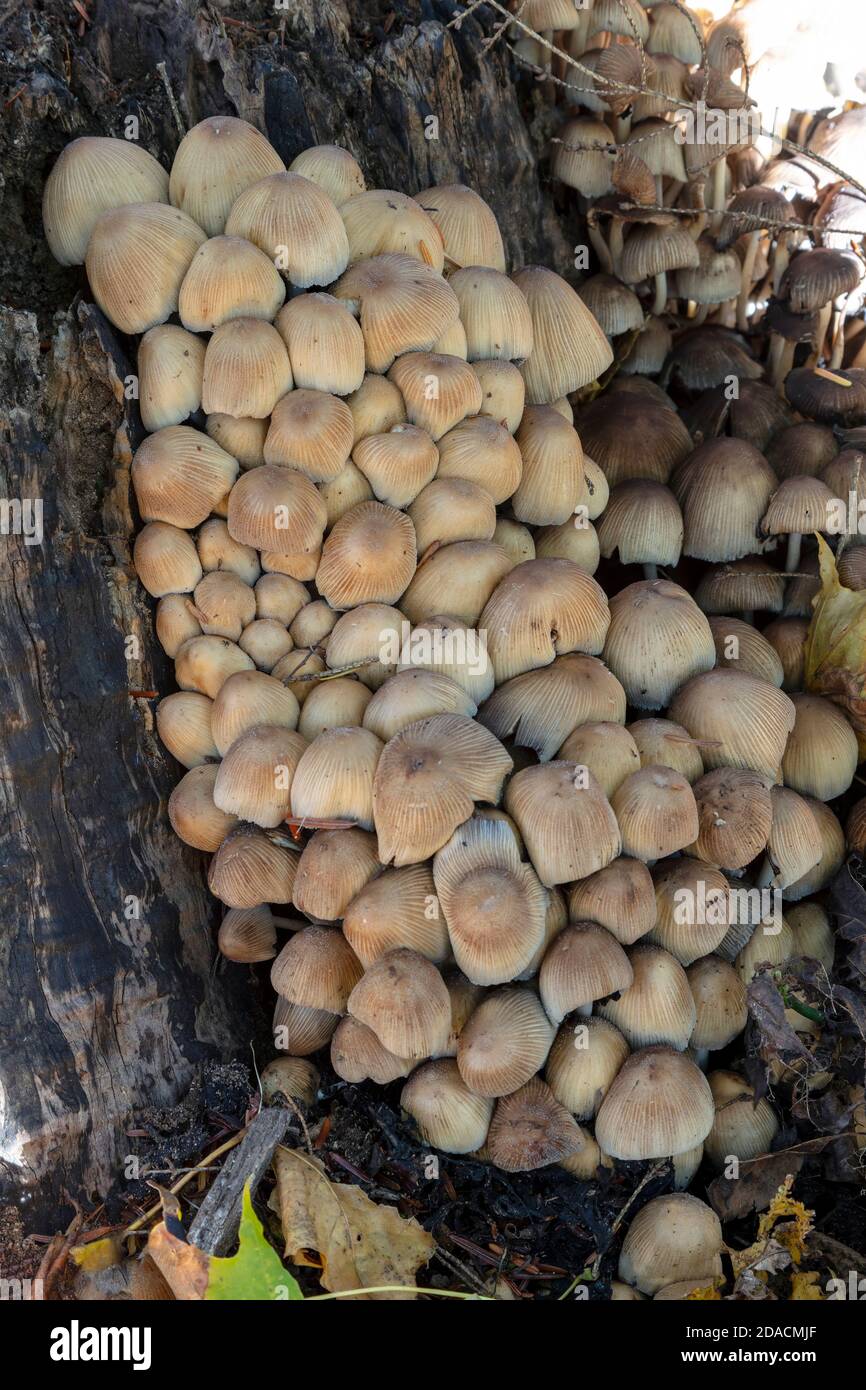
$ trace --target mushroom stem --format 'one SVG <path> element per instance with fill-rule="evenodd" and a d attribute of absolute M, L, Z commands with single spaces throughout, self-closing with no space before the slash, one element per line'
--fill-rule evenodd
<path fill-rule="evenodd" d="M 711 188 L 709 206 L 716 214 L 711 221 L 711 230 L 716 231 L 721 221 L 721 217 L 725 207 L 727 192 L 727 162 L 725 157 L 720 157 L 712 166 Z"/>
<path fill-rule="evenodd" d="M 774 295 L 778 295 L 781 281 L 790 261 L 790 233 L 784 231 L 777 240 L 772 265 L 772 283 Z"/>
<path fill-rule="evenodd" d="M 801 533 L 794 532 L 788 535 L 785 569 L 785 573 L 790 574 L 795 573 L 799 564 L 802 538 Z"/>
<path fill-rule="evenodd" d="M 845 313 L 849 296 L 844 296 L 837 300 L 834 309 L 831 336 L 831 352 L 829 365 L 831 370 L 839 369 L 843 364 L 845 344 Z"/>
<path fill-rule="evenodd" d="M 627 139 L 630 133 L 632 124 L 632 113 L 630 107 L 625 114 L 620 115 L 615 118 L 614 127 L 615 139 L 618 144 L 623 144 Z"/>
<path fill-rule="evenodd" d="M 655 276 L 655 293 L 652 310 L 653 315 L 658 316 L 663 314 L 668 298 L 667 278 L 666 273 L 663 271 Z"/>
<path fill-rule="evenodd" d="M 693 1059 L 696 1065 L 704 1072 L 709 1064 L 709 1048 L 697 1048 L 693 1050 Z"/>
<path fill-rule="evenodd" d="M 591 1017 L 593 1010 L 593 1004 L 591 1002 L 586 1004 L 582 1004 L 577 1007 L 574 1012 L 583 1017 Z"/>
<path fill-rule="evenodd" d="M 305 923 L 301 921 L 295 921 L 287 918 L 272 914 L 272 922 L 273 926 L 279 929 L 295 932 L 299 930 Z"/>
<path fill-rule="evenodd" d="M 619 275 L 619 268 L 624 246 L 623 228 L 624 224 L 623 219 L 618 217 L 612 217 L 610 226 L 608 243 L 614 274 Z"/>
<path fill-rule="evenodd" d="M 795 349 L 795 344 L 784 339 L 779 334 L 773 334 L 771 338 L 770 361 L 773 383 L 776 390 L 780 395 L 784 395 L 784 382 L 793 365 Z"/>
<path fill-rule="evenodd" d="M 755 263 L 762 230 L 756 229 L 749 234 L 742 269 L 741 287 L 737 305 L 737 327 L 742 332 L 747 332 L 749 327 L 748 314 L 748 307 L 754 273 Z"/>
<path fill-rule="evenodd" d="M 707 304 L 698 304 L 696 312 L 693 321 L 694 326 L 701 326 L 706 320 L 711 306 Z"/>
<path fill-rule="evenodd" d="M 590 241 L 598 257 L 602 272 L 609 274 L 614 274 L 613 262 L 610 251 L 598 226 L 593 221 L 587 221 L 587 227 Z"/>
<path fill-rule="evenodd" d="M 833 311 L 832 301 L 828 301 L 819 311 L 816 329 L 812 341 L 813 351 L 810 355 L 808 364 L 813 366 L 817 365 L 820 359 L 824 355 L 825 342 Z"/>
<path fill-rule="evenodd" d="M 644 578 L 649 581 L 655 581 L 658 577 L 657 564 L 646 561 L 643 565 Z"/>

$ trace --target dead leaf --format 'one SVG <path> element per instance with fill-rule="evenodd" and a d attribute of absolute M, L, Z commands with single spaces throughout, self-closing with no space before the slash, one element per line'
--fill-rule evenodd
<path fill-rule="evenodd" d="M 819 534 L 818 544 L 821 587 L 813 602 L 813 613 L 805 648 L 804 688 L 812 692 L 825 695 L 844 709 L 858 736 L 861 758 L 866 756 L 866 592 L 849 590 L 841 584 L 832 551 Z"/>
<path fill-rule="evenodd" d="M 278 1183 L 270 1204 L 280 1217 L 285 1243 L 285 1255 L 295 1263 L 320 1268 L 322 1286 L 330 1292 L 397 1285 L 402 1290 L 361 1296 L 373 1300 L 413 1299 L 416 1271 L 430 1259 L 436 1246 L 433 1238 L 413 1219 L 405 1219 L 393 1208 L 375 1204 L 358 1186 L 331 1183 L 320 1160 L 280 1147 L 273 1158 Z"/>
<path fill-rule="evenodd" d="M 824 1296 L 819 1285 L 820 1273 L 813 1271 L 805 1272 L 799 1271 L 792 1276 L 791 1292 L 790 1297 L 792 1301 L 824 1301 Z"/>
<path fill-rule="evenodd" d="M 784 1152 L 777 1155 L 763 1156 L 759 1159 L 741 1162 L 737 1179 L 719 1176 L 710 1183 L 707 1193 L 711 1204 L 722 1222 L 741 1218 L 755 1212 L 764 1211 L 770 1204 L 779 1187 L 789 1175 L 797 1176 L 806 1155 Z"/>

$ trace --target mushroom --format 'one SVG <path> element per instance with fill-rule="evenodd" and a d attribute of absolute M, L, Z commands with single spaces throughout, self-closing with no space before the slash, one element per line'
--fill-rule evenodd
<path fill-rule="evenodd" d="M 719 668 L 694 677 L 678 690 L 670 705 L 670 716 L 683 725 L 694 738 L 702 741 L 702 754 L 707 770 L 717 767 L 744 767 L 777 779 L 796 714 L 796 708 L 791 699 L 768 682 L 740 671 Z"/>
<path fill-rule="evenodd" d="M 763 852 L 769 841 L 773 820 L 773 803 L 766 777 L 747 769 L 721 767 L 707 773 L 694 784 L 694 794 L 698 811 L 700 830 L 690 850 L 696 857 L 719 868 L 731 871 L 744 868 Z"/>
<path fill-rule="evenodd" d="M 670 767 L 684 775 L 690 783 L 696 782 L 704 770 L 699 742 L 691 738 L 687 730 L 669 719 L 650 718 L 636 721 L 627 726 L 639 751 L 642 767 L 657 764 Z"/>
<path fill-rule="evenodd" d="M 357 827 L 338 830 L 316 830 L 304 846 L 297 868 L 293 891 L 293 903 L 298 910 L 315 920 L 326 922 L 341 920 L 349 905 L 381 868 L 377 857 L 375 836 Z"/>
<path fill-rule="evenodd" d="M 410 424 L 395 425 L 387 434 L 370 435 L 355 445 L 353 461 L 367 479 L 377 500 L 398 508 L 408 508 L 435 477 L 439 461 L 439 451 L 427 431 Z"/>
<path fill-rule="evenodd" d="M 754 1087 L 733 1071 L 718 1071 L 710 1074 L 708 1080 L 715 1104 L 715 1119 L 704 1145 L 706 1156 L 716 1169 L 722 1170 L 732 1157 L 744 1162 L 768 1153 L 780 1123 L 768 1100 L 755 1098 Z"/>
<path fill-rule="evenodd" d="M 413 1059 L 397 1057 L 385 1048 L 372 1030 L 349 1015 L 339 1021 L 331 1039 L 330 1058 L 333 1069 L 342 1080 L 355 1083 L 370 1079 L 381 1085 L 386 1085 L 399 1078 L 409 1075 L 414 1065 Z"/>
<path fill-rule="evenodd" d="M 554 1030 L 538 997 L 524 985 L 488 990 L 462 1028 L 457 1047 L 456 1063 L 463 1081 L 474 1095 L 494 1098 L 511 1094 L 529 1081 L 545 1065 L 554 1037 Z"/>
<path fill-rule="evenodd" d="M 695 1004 L 683 966 L 668 952 L 655 944 L 641 943 L 629 950 L 628 956 L 633 974 L 632 983 L 614 998 L 599 1005 L 601 1015 L 618 1028 L 632 1048 L 662 1043 L 683 1052 L 688 1045 L 696 1022 Z"/>
<path fill-rule="evenodd" d="M 683 537 L 683 521 L 679 506 L 672 492 L 663 484 L 644 479 L 621 482 L 613 489 L 598 528 L 598 537 L 601 554 L 609 560 L 616 551 L 621 565 L 638 564 L 643 566 L 645 580 L 655 580 L 658 576 L 658 566 L 675 567 L 679 561 Z"/>
<path fill-rule="evenodd" d="M 433 875 L 428 865 L 412 865 L 404 868 L 386 870 L 369 879 L 345 906 L 343 914 L 343 932 L 365 969 L 388 951 L 401 947 L 407 947 L 427 959 L 439 964 L 449 956 L 449 939 L 444 919 L 438 911 L 431 911 L 431 904 L 436 905 Z"/>
<path fill-rule="evenodd" d="M 324 144 L 310 147 L 300 152 L 291 163 L 289 171 L 300 175 L 319 185 L 338 207 L 351 197 L 366 190 L 365 179 L 358 163 L 349 151 L 338 145 Z"/>
<path fill-rule="evenodd" d="M 275 1048 L 290 1053 L 295 1056 L 307 1056 L 327 1046 L 340 1020 L 338 1014 L 294 1004 L 278 995 L 274 1010 L 272 1030 Z"/>
<path fill-rule="evenodd" d="M 222 841 L 237 822 L 237 816 L 218 807 L 214 800 L 214 790 L 219 768 L 212 763 L 203 763 L 189 769 L 172 791 L 168 804 L 169 819 L 175 832 L 184 843 L 211 853 L 217 850 Z"/>
<path fill-rule="evenodd" d="M 560 1026 L 549 1052 L 544 1071 L 545 1078 L 556 1099 L 581 1122 L 594 1118 L 613 1080 L 629 1055 L 629 1046 L 619 1029 L 603 1018 L 589 1017 L 575 1026 L 565 1023 Z"/>
<path fill-rule="evenodd" d="M 529 266 L 515 273 L 512 278 L 528 301 L 533 327 L 533 347 L 520 369 L 526 385 L 526 399 L 529 404 L 548 404 L 597 379 L 613 362 L 612 350 L 600 326 L 567 282 L 551 271 L 539 266 Z"/>
<path fill-rule="evenodd" d="M 181 285 L 198 248 L 206 241 L 206 233 L 184 213 L 161 202 L 140 202 L 129 205 L 115 206 L 98 216 L 87 244 L 85 262 L 88 280 L 96 302 L 115 327 L 128 334 L 142 333 L 166 321 L 177 309 Z"/>
<path fill-rule="evenodd" d="M 425 1142 L 447 1153 L 470 1153 L 482 1147 L 487 1139 L 494 1107 L 494 1101 L 473 1093 L 463 1082 L 455 1061 L 447 1058 L 427 1062 L 415 1071 L 401 1092 L 401 1105 L 414 1120 L 421 1136 Z"/>
<path fill-rule="evenodd" d="M 693 445 L 689 433 L 675 412 L 657 402 L 624 395 L 614 403 L 608 395 L 599 398 L 584 411 L 579 420 L 581 441 L 585 449 L 602 469 L 611 489 L 629 479 L 648 479 L 664 485 L 668 482 L 674 469 L 691 455 Z"/>
<path fill-rule="evenodd" d="M 595 656 L 602 650 L 610 618 L 606 597 L 599 585 L 573 562 L 561 559 L 534 560 L 517 566 L 501 580 L 481 613 L 479 626 L 488 632 L 488 651 L 498 683 L 533 668 L 550 664 L 557 655 L 576 650 Z"/>
<path fill-rule="evenodd" d="M 462 184 L 449 184 L 428 188 L 416 194 L 415 199 L 427 213 L 438 229 L 444 246 L 445 260 L 451 267 L 466 267 L 489 267 L 498 272 L 505 272 L 505 257 L 501 234 L 493 211 L 474 190 Z"/>
<path fill-rule="evenodd" d="M 329 729 L 353 727 L 363 724 L 366 709 L 371 699 L 371 690 L 358 680 L 349 678 L 329 678 L 308 687 L 309 693 L 304 701 L 298 723 L 298 731 L 310 742 Z"/>
<path fill-rule="evenodd" d="M 517 823 L 536 871 L 545 886 L 574 881 L 598 870 L 617 857 L 621 850 L 621 836 L 613 810 L 593 777 L 586 769 L 566 761 L 554 761 L 517 771 L 506 787 L 505 808 Z"/>
<path fill-rule="evenodd" d="M 214 703 L 210 698 L 199 692 L 177 691 L 161 699 L 156 708 L 156 724 L 160 739 L 171 754 L 184 767 L 191 768 L 219 759 L 220 754 L 211 731 L 211 711 Z"/>
<path fill-rule="evenodd" d="M 371 1028 L 386 1049 L 398 1056 L 419 1059 L 427 1058 L 445 1045 L 451 1022 L 451 1006 L 448 991 L 435 965 L 412 949 L 396 948 L 378 957 L 358 980 L 348 997 L 347 1011 L 350 1015 Z"/>
<path fill-rule="evenodd" d="M 845 792 L 852 783 L 859 760 L 857 737 L 841 708 L 820 695 L 795 693 L 791 697 L 795 718 L 782 760 L 782 770 L 786 784 L 795 790 L 823 801 L 829 801 Z"/>
<path fill-rule="evenodd" d="M 373 829 L 373 779 L 383 744 L 367 729 L 339 727 L 326 730 L 315 738 L 303 752 L 295 770 L 291 785 L 291 814 L 299 820 L 347 820 L 367 830 Z"/>
<path fill-rule="evenodd" d="M 779 687 L 783 686 L 784 674 L 782 664 L 776 651 L 770 642 L 750 624 L 734 618 L 713 616 L 708 619 L 716 649 L 717 666 L 740 670 L 757 676 Z"/>
<path fill-rule="evenodd" d="M 723 1245 L 720 1221 L 714 1211 L 705 1203 L 690 1194 L 683 1193 L 654 1198 L 642 1208 L 629 1227 L 621 1251 L 618 1269 L 619 1277 L 652 1297 L 663 1288 L 688 1280 L 696 1281 L 699 1286 L 712 1287 L 722 1276 L 721 1252 Z"/>
<path fill-rule="evenodd" d="M 408 420 L 427 431 L 435 442 L 467 417 L 478 413 L 482 399 L 481 386 L 475 373 L 468 363 L 456 357 L 438 353 L 408 352 L 398 357 L 388 373 L 389 378 L 399 389 L 404 399 Z"/>
<path fill-rule="evenodd" d="M 539 990 L 548 1016 L 557 1024 L 575 1010 L 587 1015 L 591 1014 L 593 1002 L 628 988 L 633 980 L 632 968 L 628 957 L 613 935 L 594 922 L 571 922 L 553 941 L 546 952 L 539 975 Z"/>
<path fill-rule="evenodd" d="M 694 840 L 698 832 L 698 816 L 694 793 L 686 778 L 674 770 L 657 765 L 644 767 L 626 777 L 611 796 L 611 803 L 621 831 L 623 852 L 648 864 L 684 848 Z"/>
<path fill-rule="evenodd" d="M 655 925 L 647 935 L 646 940 L 665 949 L 686 968 L 702 956 L 720 948 L 728 932 L 731 914 L 728 882 L 720 871 L 697 859 L 685 855 L 656 866 L 653 872 L 657 916 Z"/>
<path fill-rule="evenodd" d="M 604 927 L 624 946 L 631 945 L 654 928 L 657 917 L 655 894 L 652 878 L 646 865 L 636 858 L 619 857 L 605 867 L 574 884 L 569 890 L 568 907 L 572 919 L 593 921 Z"/>
<path fill-rule="evenodd" d="M 520 446 L 506 427 L 483 414 L 462 420 L 438 439 L 439 460 L 437 478 L 460 478 L 475 483 L 486 490 L 496 505 L 504 502 L 514 494 L 521 481 L 523 464 Z M 574 455 L 574 444 L 567 445 L 566 461 Z M 556 438 L 571 440 L 563 433 Z"/>
<path fill-rule="evenodd" d="M 333 287 L 333 292 L 359 320 L 365 346 L 367 372 L 387 372 L 399 354 L 415 351 L 429 351 L 459 317 L 459 302 L 454 292 L 437 271 L 406 254 L 389 254 L 375 256 L 352 265 Z"/>
<path fill-rule="evenodd" d="M 271 960 L 276 956 L 277 925 L 288 926 L 286 919 L 276 918 L 265 903 L 257 907 L 246 909 L 229 909 L 223 918 L 218 931 L 217 944 L 221 954 L 227 959 L 237 963 L 250 964 Z M 292 922 L 291 927 L 301 926 Z"/>
<path fill-rule="evenodd" d="M 534 1077 L 517 1091 L 497 1101 L 487 1136 L 487 1148 L 493 1162 L 507 1172 L 524 1172 L 547 1166 L 581 1150 L 586 1145 L 586 1137 L 572 1116 L 555 1098 L 549 1087 L 538 1077 Z"/>
<path fill-rule="evenodd" d="M 211 892 L 229 908 L 255 908 L 263 901 L 282 904 L 291 902 L 298 855 L 273 839 L 258 827 L 241 823 L 233 828 L 222 842 L 212 860 L 208 872 L 208 882 Z"/>
<path fill-rule="evenodd" d="M 511 362 L 506 362 L 496 359 L 475 360 L 472 365 L 482 387 L 482 404 L 479 413 L 480 417 L 490 417 L 499 423 L 511 434 L 515 433 L 522 417 L 525 395 L 525 384 L 519 369 Z"/>
<path fill-rule="evenodd" d="M 354 195 L 343 203 L 339 210 L 348 239 L 350 264 L 383 254 L 398 254 L 408 256 L 440 272 L 444 265 L 444 245 L 442 235 L 434 221 L 415 199 L 394 190 L 372 189 Z M 328 283 L 334 276 L 321 279 L 320 283 Z"/>
<path fill-rule="evenodd" d="M 707 620 L 696 603 L 680 586 L 664 580 L 644 580 L 628 586 L 614 597 L 610 605 L 610 621 L 602 656 L 622 684 L 630 703 L 640 708 L 659 709 L 668 704 L 674 692 L 693 676 L 710 669 L 715 663 L 715 646 Z"/>
<path fill-rule="evenodd" d="M 765 514 L 761 522 L 761 531 L 767 535 L 786 535 L 788 539 L 785 566 L 786 573 L 796 572 L 798 566 L 803 532 L 819 532 L 828 528 L 831 508 L 834 500 L 830 488 L 818 478 L 800 476 L 785 479 L 771 497 Z"/>
<path fill-rule="evenodd" d="M 275 960 L 271 969 L 271 982 L 278 995 L 292 1003 L 337 1014 L 346 1012 L 347 1003 L 363 973 L 362 967 L 338 928 L 313 924 L 306 927 L 292 935 Z"/>
<path fill-rule="evenodd" d="M 163 427 L 180 424 L 200 408 L 205 347 L 201 340 L 182 328 L 172 325 L 157 325 L 143 336 L 138 350 L 139 398 L 142 423 L 148 431 L 157 431 Z"/>
<path fill-rule="evenodd" d="M 259 726 L 267 726 L 271 729 L 280 728 L 291 731 L 297 727 L 299 712 L 298 702 L 294 694 L 278 680 L 265 673 L 249 669 L 242 669 L 231 675 L 223 682 L 214 701 L 211 719 L 213 738 L 220 756 L 225 756 L 237 739 Z"/>
<path fill-rule="evenodd" d="M 696 1007 L 696 1020 L 689 1044 L 702 1064 L 710 1052 L 724 1048 L 743 1032 L 748 1020 L 748 1012 L 745 986 L 737 973 L 730 964 L 717 955 L 709 954 L 694 961 L 687 969 L 686 974 Z"/>
<path fill-rule="evenodd" d="M 43 228 L 51 253 L 60 264 L 66 266 L 83 264 L 91 235 L 101 214 L 129 204 L 167 204 L 169 200 L 169 176 L 154 157 L 139 144 L 129 140 L 85 135 L 72 141 L 62 150 L 45 182 L 42 203 Z"/>
<path fill-rule="evenodd" d="M 640 756 L 633 739 L 622 723 L 601 721 L 580 724 L 567 738 L 557 753 L 558 758 L 587 768 L 608 798 L 613 804 L 613 794 L 632 774 L 640 769 Z"/>
<path fill-rule="evenodd" d="M 694 1148 L 704 1141 L 712 1125 L 714 1114 L 712 1094 L 702 1072 L 684 1053 L 664 1045 L 651 1045 L 633 1053 L 625 1062 L 609 1088 L 596 1116 L 595 1133 L 601 1148 L 612 1157 L 629 1161 L 666 1157 Z M 687 1203 L 698 1199 L 686 1198 Z"/>

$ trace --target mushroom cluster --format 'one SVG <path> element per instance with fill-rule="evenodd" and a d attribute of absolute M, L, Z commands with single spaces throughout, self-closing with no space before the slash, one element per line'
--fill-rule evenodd
<path fill-rule="evenodd" d="M 729 1064 L 747 1019 L 746 989 L 757 970 L 805 955 L 832 959 L 833 937 L 819 897 L 843 859 L 846 837 L 828 804 L 852 784 L 858 740 L 841 707 L 803 689 L 805 631 L 814 579 L 788 575 L 826 500 L 860 476 L 857 450 L 839 447 L 831 424 L 866 422 L 866 374 L 791 370 L 783 405 L 735 323 L 777 271 L 781 317 L 817 315 L 838 355 L 850 257 L 784 245 L 773 229 L 790 205 L 758 188 L 756 231 L 714 211 L 666 117 L 665 94 L 700 83 L 694 25 L 676 6 L 596 3 L 577 12 L 598 87 L 567 135 L 604 144 L 589 157 L 560 146 L 555 172 L 590 199 L 603 270 L 578 287 L 541 265 L 509 271 L 494 213 L 469 187 L 370 190 L 354 157 L 334 145 L 305 150 L 288 168 L 261 133 L 237 117 L 209 117 L 184 136 L 169 175 L 138 145 L 84 137 L 65 148 L 45 186 L 44 229 L 58 260 L 84 265 L 96 304 L 120 332 L 136 337 L 143 440 L 131 463 L 141 527 L 133 557 L 178 684 L 155 708 L 162 743 L 185 769 L 167 808 L 176 835 L 210 857 L 209 888 L 225 909 L 216 944 L 229 962 L 272 962 L 275 1049 L 300 1060 L 329 1047 L 331 1067 L 345 1082 L 401 1083 L 401 1101 L 426 1145 L 522 1172 L 557 1163 L 582 1179 L 618 1162 L 670 1158 L 677 1192 L 647 1205 L 629 1229 L 619 1276 L 645 1296 L 714 1280 L 722 1241 L 715 1215 L 686 1190 L 704 1157 L 712 1167 L 767 1151 L 779 1126 L 774 1109 Z M 606 93 L 610 73 L 640 74 L 641 53 L 660 95 L 637 110 Z M 690 225 L 633 206 L 671 200 L 671 182 L 696 211 Z M 722 151 L 709 180 L 724 204 L 732 163 Z M 726 372 L 742 380 L 735 410 L 716 409 Z M 530 0 L 537 20 L 572 7 Z M 701 324 L 665 314 L 673 297 Z M 735 325 L 702 323 L 726 304 Z M 639 48 L 625 11 L 651 41 Z"/>

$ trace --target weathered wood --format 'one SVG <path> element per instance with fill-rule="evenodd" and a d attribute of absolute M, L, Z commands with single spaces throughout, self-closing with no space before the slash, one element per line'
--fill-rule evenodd
<path fill-rule="evenodd" d="M 164 802 L 180 771 L 157 744 L 149 702 L 130 698 L 129 689 L 172 689 L 171 671 L 152 637 L 152 607 L 131 575 L 129 465 L 136 427 L 120 387 L 132 349 L 90 309 L 84 273 L 54 265 L 42 238 L 39 215 L 42 182 L 64 142 L 81 133 L 126 134 L 125 118 L 135 116 L 140 141 L 168 166 L 179 138 L 156 66 L 163 62 L 187 124 L 217 112 L 234 112 L 264 128 L 286 162 L 311 142 L 340 141 L 357 155 L 372 184 L 413 192 L 439 182 L 467 182 L 488 199 L 498 214 L 512 265 L 540 259 L 567 272 L 568 245 L 542 182 L 505 50 L 481 55 L 476 19 L 448 29 L 453 6 L 432 0 L 350 5 L 341 0 L 294 0 L 286 11 L 260 0 L 200 7 L 191 0 L 102 0 L 89 6 L 90 24 L 62 0 L 46 0 L 38 7 L 7 8 L 1 42 L 10 62 L 0 149 L 5 175 L 1 277 L 0 358 L 0 458 L 2 497 L 43 499 L 44 543 L 27 546 L 22 535 L 0 538 L 0 773 L 0 885 L 0 1199 L 25 1203 L 28 1227 L 55 1227 L 68 1211 L 62 1195 L 103 1194 L 123 1177 L 124 1130 L 137 1103 L 170 1104 L 188 1084 L 199 1057 L 246 1054 L 251 1030 L 244 969 L 212 972 L 214 904 L 205 891 L 202 857 L 180 846 L 168 828 Z"/>
<path fill-rule="evenodd" d="M 224 1255 L 236 1241 L 241 1214 L 244 1189 L 248 1182 L 253 1193 L 270 1165 L 274 1152 L 284 1137 L 292 1119 L 291 1110 L 274 1106 L 261 1109 L 251 1122 L 242 1141 L 226 1160 L 217 1178 L 207 1192 L 188 1231 L 188 1241 L 209 1254 Z"/>

